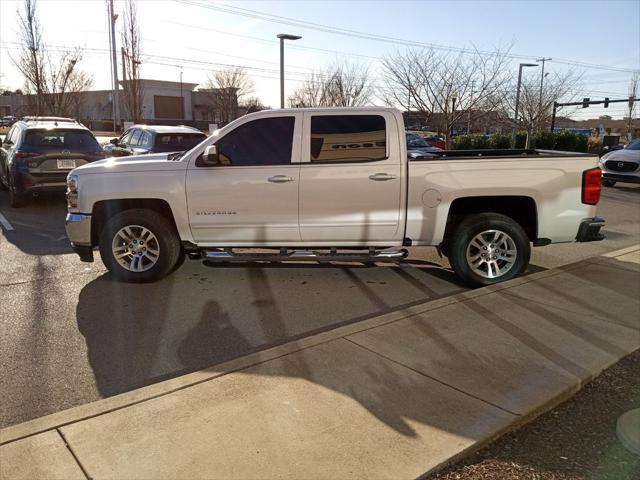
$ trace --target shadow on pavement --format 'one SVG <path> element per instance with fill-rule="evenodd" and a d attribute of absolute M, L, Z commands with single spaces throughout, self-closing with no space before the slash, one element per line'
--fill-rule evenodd
<path fill-rule="evenodd" d="M 217 265 L 209 269 L 182 269 L 162 281 L 151 284 L 129 284 L 112 281 L 108 274 L 98 277 L 81 290 L 76 310 L 78 326 L 87 343 L 89 360 L 94 373 L 98 389 L 103 396 L 109 396 L 207 367 L 283 343 L 461 291 L 464 287 L 450 282 L 453 274 L 426 262 L 419 262 L 415 265 L 368 267 L 360 265 L 246 264 Z"/>
<path fill-rule="evenodd" d="M 5 238 L 22 252 L 32 255 L 52 255 L 63 254 L 72 252 L 65 230 L 64 221 L 67 211 L 64 193 L 51 193 L 43 194 L 30 200 L 24 207 L 15 209 L 9 207 L 6 192 L 0 192 L 0 209 L 5 217 L 15 229 L 11 231 L 1 230 Z"/>

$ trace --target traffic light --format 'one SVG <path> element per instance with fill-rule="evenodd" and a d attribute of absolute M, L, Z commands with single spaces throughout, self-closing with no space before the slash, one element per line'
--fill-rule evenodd
<path fill-rule="evenodd" d="M 604 102 L 604 108 L 608 108 L 609 104 L 609 97 L 605 97 Z"/>
<path fill-rule="evenodd" d="M 583 101 L 582 108 L 586 108 L 589 107 L 590 98 L 583 98 Z"/>

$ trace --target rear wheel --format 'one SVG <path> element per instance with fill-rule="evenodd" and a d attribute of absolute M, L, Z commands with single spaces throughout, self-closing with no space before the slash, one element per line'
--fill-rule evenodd
<path fill-rule="evenodd" d="M 102 230 L 99 245 L 102 261 L 113 276 L 119 280 L 137 283 L 157 281 L 173 271 L 178 263 L 182 252 L 179 238 L 173 225 L 162 215 L 152 210 L 142 209 L 130 209 L 117 214 L 110 218 Z"/>
<path fill-rule="evenodd" d="M 449 244 L 449 259 L 452 267 L 457 275 L 465 282 L 474 286 L 483 286 L 511 279 L 524 271 L 528 264 L 530 257 L 530 245 L 528 237 L 520 225 L 509 217 L 500 214 L 490 213 L 483 213 L 470 216 L 460 223 L 454 232 Z"/>
<path fill-rule="evenodd" d="M 15 208 L 22 208 L 25 204 L 25 198 L 24 194 L 20 194 L 16 192 L 15 185 L 14 185 L 11 173 L 8 173 L 8 181 L 9 201 L 10 207 Z"/>

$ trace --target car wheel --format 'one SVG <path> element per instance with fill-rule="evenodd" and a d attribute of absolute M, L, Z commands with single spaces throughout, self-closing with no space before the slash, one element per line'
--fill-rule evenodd
<path fill-rule="evenodd" d="M 455 230 L 449 244 L 449 260 L 453 269 L 460 279 L 473 286 L 485 286 L 510 279 L 522 273 L 528 265 L 530 257 L 530 245 L 528 237 L 520 225 L 512 219 L 504 215 L 493 213 L 482 213 L 470 216 L 461 222 Z"/>
<path fill-rule="evenodd" d="M 142 209 L 130 209 L 115 215 L 108 220 L 101 232 L 99 246 L 102 261 L 111 274 L 118 280 L 135 283 L 153 282 L 159 280 L 173 271 L 179 260 L 182 252 L 180 240 L 173 224 L 160 214 L 152 210 Z"/>
<path fill-rule="evenodd" d="M 611 187 L 615 186 L 616 182 L 616 181 L 608 179 L 603 178 L 602 181 L 602 185 L 604 186 Z"/>
<path fill-rule="evenodd" d="M 24 194 L 20 194 L 15 191 L 15 186 L 14 186 L 11 173 L 8 173 L 8 181 L 9 201 L 10 207 L 15 208 L 22 208 L 25 204 L 25 199 Z"/>

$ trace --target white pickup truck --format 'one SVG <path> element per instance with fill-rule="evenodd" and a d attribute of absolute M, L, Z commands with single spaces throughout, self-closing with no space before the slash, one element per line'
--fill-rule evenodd
<path fill-rule="evenodd" d="M 232 122 L 186 153 L 109 158 L 76 168 L 68 176 L 66 229 L 73 247 L 83 261 L 93 261 L 93 248 L 98 245 L 104 266 L 118 279 L 135 282 L 155 281 L 174 271 L 186 257 L 222 261 L 247 260 L 296 261 L 397 261 L 407 256 L 407 246 L 431 245 L 447 256 L 457 276 L 471 285 L 485 285 L 512 278 L 525 270 L 530 256 L 530 245 L 541 246 L 554 242 L 592 241 L 604 238 L 599 231 L 605 222 L 594 214 L 600 194 L 601 175 L 595 155 L 531 150 L 444 151 L 436 156 L 408 159 L 402 113 L 391 108 L 274 109 L 250 114 Z M 267 253 L 246 252 L 250 248 L 267 249 Z"/>

